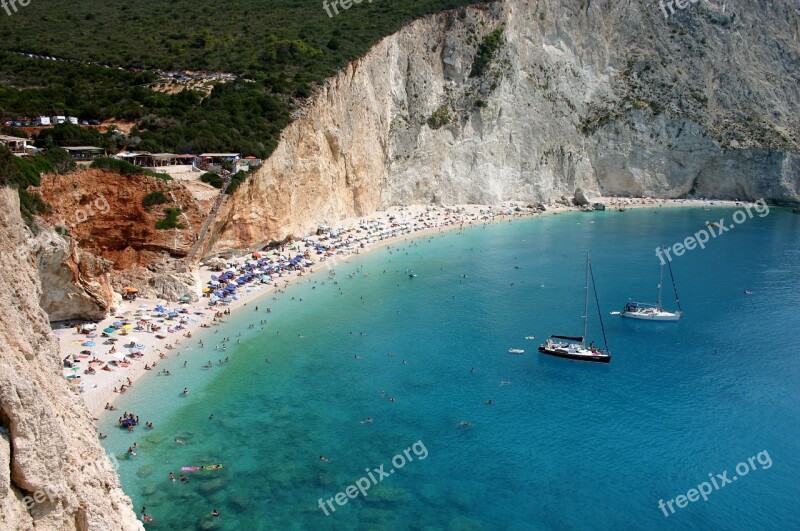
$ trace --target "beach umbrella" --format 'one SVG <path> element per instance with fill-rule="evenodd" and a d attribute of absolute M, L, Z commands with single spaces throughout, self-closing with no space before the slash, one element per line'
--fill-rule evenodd
<path fill-rule="evenodd" d="M 115 332 L 116 330 L 116 329 L 112 327 L 108 327 L 103 330 L 104 333 L 110 334 Z"/>
<path fill-rule="evenodd" d="M 185 295 L 180 298 L 181 303 L 182 302 L 187 302 L 191 300 L 191 297 L 187 295 Z"/>
<path fill-rule="evenodd" d="M 134 336 L 129 336 L 128 340 L 129 340 L 130 343 L 138 343 L 138 338 L 137 338 Z"/>
<path fill-rule="evenodd" d="M 124 326 L 124 323 L 120 321 L 116 321 L 111 324 L 116 327 L 120 327 Z"/>
<path fill-rule="evenodd" d="M 148 308 L 149 305 L 147 304 L 142 304 L 138 306 L 140 307 L 139 308 L 145 309 L 143 308 Z"/>
<path fill-rule="evenodd" d="M 82 342 L 82 346 L 94 347 L 97 344 L 93 341 L 87 341 L 83 343 Z"/>
<path fill-rule="evenodd" d="M 152 316 L 144 315 L 139 318 L 139 319 L 143 321 L 147 321 L 152 320 L 153 317 Z"/>

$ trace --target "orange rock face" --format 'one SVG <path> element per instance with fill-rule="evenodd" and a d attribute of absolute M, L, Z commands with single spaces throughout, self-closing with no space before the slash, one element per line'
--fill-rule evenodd
<path fill-rule="evenodd" d="M 65 227 L 83 251 L 87 251 L 111 261 L 115 270 L 126 270 L 148 265 L 156 259 L 163 259 L 165 254 L 177 259 L 186 256 L 206 216 L 190 193 L 178 181 L 166 181 L 148 176 L 125 176 L 94 169 L 87 169 L 64 175 L 44 175 L 39 193 L 52 206 L 52 212 L 41 217 L 55 227 Z M 177 220 L 186 228 L 162 230 L 156 229 L 156 222 L 164 217 L 164 209 L 168 207 L 180 208 L 181 214 Z M 154 191 L 162 192 L 169 202 L 144 208 L 142 204 L 143 197 Z"/>

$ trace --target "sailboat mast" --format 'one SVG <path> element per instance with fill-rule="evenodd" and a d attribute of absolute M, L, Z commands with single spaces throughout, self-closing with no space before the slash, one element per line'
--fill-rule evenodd
<path fill-rule="evenodd" d="M 675 282 L 673 273 L 671 267 L 670 261 L 667 261 L 667 263 L 675 296 L 675 300 L 677 305 L 678 311 L 682 311 L 680 305 L 680 303 L 676 285 Z"/>
<path fill-rule="evenodd" d="M 590 262 L 589 253 L 587 250 L 586 267 L 585 292 L 584 324 L 583 338 L 582 345 L 585 349 L 586 344 L 586 340 L 588 331 L 588 304 L 589 298 L 588 294 L 589 272 Z"/>
<path fill-rule="evenodd" d="M 606 354 L 610 353 L 609 352 L 607 341 L 607 337 L 605 331 L 602 316 L 602 314 L 599 303 L 599 296 L 597 292 L 596 285 L 594 278 L 593 271 L 590 266 L 590 271 L 593 289 L 597 306 L 598 316 L 602 332 L 604 342 L 604 346 Z"/>
<path fill-rule="evenodd" d="M 658 288 L 659 288 L 658 292 L 657 309 L 658 311 L 662 311 L 662 297 L 663 275 L 663 269 L 664 265 L 663 263 L 661 264 L 659 284 Z"/>

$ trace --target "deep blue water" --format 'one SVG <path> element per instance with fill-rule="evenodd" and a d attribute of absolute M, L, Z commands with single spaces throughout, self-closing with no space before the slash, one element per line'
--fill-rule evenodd
<path fill-rule="evenodd" d="M 629 297 L 654 303 L 660 269 L 654 247 L 679 241 L 723 216 L 730 222 L 733 209 L 659 209 L 586 214 L 578 213 L 498 224 L 417 240 L 348 260 L 336 267 L 336 285 L 321 272 L 272 301 L 272 294 L 238 311 L 218 333 L 206 333 L 204 350 L 196 345 L 160 365 L 172 369 L 174 377 L 148 376 L 117 404 L 156 424 L 152 432 L 115 430 L 116 414 L 100 423 L 108 450 L 121 457 L 120 476 L 137 509 L 145 505 L 160 529 L 722 529 L 800 529 L 800 349 L 800 216 L 777 210 L 749 220 L 672 262 L 685 315 L 679 323 L 639 323 L 611 316 Z M 608 366 L 548 358 L 535 352 L 540 340 L 552 333 L 581 335 L 585 255 L 589 248 L 613 360 Z M 391 459 L 419 440 L 413 460 L 358 497 L 326 516 L 317 505 L 366 475 L 365 468 L 392 468 Z M 710 479 L 709 473 L 735 475 L 735 465 L 766 450 L 748 474 L 667 517 L 658 506 Z M 192 473 L 189 484 L 171 483 L 166 476 L 183 466 L 224 463 L 223 470 Z M 590 338 L 601 341 L 596 311 L 590 309 Z M 228 355 L 231 363 L 205 371 L 201 364 Z M 126 459 L 123 452 L 135 439 L 140 447 L 138 458 Z M 225 335 L 234 339 L 225 353 L 212 350 Z M 510 346 L 527 350 L 522 356 L 508 353 Z M 664 306 L 675 308 L 667 287 Z"/>

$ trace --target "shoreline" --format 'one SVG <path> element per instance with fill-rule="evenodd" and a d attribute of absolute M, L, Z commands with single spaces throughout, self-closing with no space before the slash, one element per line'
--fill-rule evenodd
<path fill-rule="evenodd" d="M 130 388 L 148 372 L 156 372 L 160 369 L 145 370 L 145 366 L 157 362 L 179 346 L 186 339 L 203 330 L 217 325 L 215 313 L 224 310 L 231 313 L 267 294 L 273 294 L 303 277 L 315 276 L 322 270 L 330 271 L 338 264 L 351 258 L 406 241 L 498 222 L 579 211 L 579 207 L 559 205 L 548 206 L 545 212 L 527 209 L 524 202 L 505 202 L 498 206 L 476 205 L 457 205 L 450 207 L 415 205 L 404 207 L 392 207 L 368 217 L 350 218 L 338 222 L 338 227 L 358 227 L 368 220 L 389 223 L 391 217 L 409 220 L 408 225 L 399 234 L 377 239 L 355 249 L 337 253 L 323 261 L 319 260 L 302 272 L 294 271 L 282 274 L 270 284 L 247 285 L 247 291 L 225 306 L 212 308 L 208 305 L 209 299 L 204 297 L 184 308 L 190 320 L 177 331 L 163 333 L 165 340 L 158 339 L 155 332 L 134 329 L 129 336 L 120 336 L 120 343 L 132 336 L 138 345 L 142 345 L 143 355 L 140 359 L 132 360 L 127 368 L 115 368 L 110 371 L 97 369 L 95 374 L 84 376 L 82 371 L 88 364 L 89 356 L 83 357 L 78 369 L 63 368 L 64 377 L 72 374 L 81 376 L 81 383 L 71 387 L 83 388 L 80 394 L 96 422 L 108 411 L 105 407 L 106 403 L 113 405 L 121 393 L 114 390 L 124 384 Z M 667 200 L 643 198 L 604 198 L 595 199 L 605 204 L 607 209 L 616 211 L 620 208 L 699 207 L 734 207 L 745 203 L 732 201 L 698 200 Z M 63 360 L 71 355 L 78 357 L 87 336 L 76 331 L 74 320 L 71 327 L 65 327 L 63 323 L 52 323 L 54 333 L 58 339 L 60 355 Z M 134 301 L 123 301 L 117 310 L 97 323 L 98 331 L 110 326 L 113 322 L 125 319 L 135 319 L 134 313 L 141 313 L 158 305 L 159 301 L 151 299 L 138 299 Z M 206 286 L 214 271 L 203 265 L 196 270 L 202 286 Z M 105 361 L 112 361 L 107 348 L 99 345 L 92 352 L 91 356 Z M 242 263 L 251 253 L 244 252 L 228 261 Z M 320 241 L 315 237 L 309 237 L 309 241 Z M 115 356 L 123 353 L 125 349 L 120 349 Z"/>

